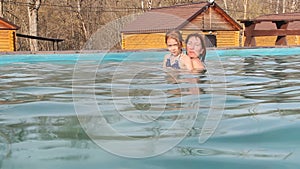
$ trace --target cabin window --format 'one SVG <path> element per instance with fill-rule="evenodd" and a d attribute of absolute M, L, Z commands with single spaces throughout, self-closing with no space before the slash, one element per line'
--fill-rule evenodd
<path fill-rule="evenodd" d="M 206 47 L 217 47 L 217 42 L 216 35 L 214 35 L 208 34 L 210 35 L 205 35 Z"/>

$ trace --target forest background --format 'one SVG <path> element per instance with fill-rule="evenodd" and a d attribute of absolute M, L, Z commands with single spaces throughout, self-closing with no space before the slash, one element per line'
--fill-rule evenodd
<path fill-rule="evenodd" d="M 59 50 L 81 50 L 89 38 L 99 29 L 113 21 L 128 15 L 142 13 L 152 8 L 168 6 L 179 4 L 186 4 L 200 2 L 204 0 L 117 0 L 0 0 L 0 16 L 20 27 L 17 32 L 22 34 L 45 37 L 64 39 L 64 42 L 59 43 Z M 298 0 L 214 0 L 220 6 L 234 19 L 251 19 L 261 15 L 297 12 L 299 11 Z M 47 51 L 53 49 L 53 44 L 48 42 L 32 40 L 25 38 L 18 38 L 17 47 L 17 51 Z"/>

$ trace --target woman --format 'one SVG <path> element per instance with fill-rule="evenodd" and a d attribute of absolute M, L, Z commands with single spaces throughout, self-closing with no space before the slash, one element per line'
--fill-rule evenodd
<path fill-rule="evenodd" d="M 176 69 L 182 69 L 193 70 L 192 62 L 190 58 L 185 54 L 182 51 L 182 43 L 183 41 L 181 33 L 177 30 L 172 30 L 168 32 L 167 31 L 165 38 L 165 42 L 170 53 L 166 55 L 165 54 L 163 65 L 164 68 L 168 67 Z"/>
<path fill-rule="evenodd" d="M 206 53 L 206 49 L 203 37 L 199 34 L 198 33 L 194 33 L 187 36 L 186 43 L 186 50 L 187 54 L 190 58 L 191 59 L 193 68 L 198 71 L 202 71 L 206 69 L 205 68 L 204 62 Z"/>

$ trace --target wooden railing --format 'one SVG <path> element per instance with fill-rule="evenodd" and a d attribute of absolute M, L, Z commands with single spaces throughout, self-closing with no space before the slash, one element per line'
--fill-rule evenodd
<path fill-rule="evenodd" d="M 36 36 L 28 35 L 17 33 L 16 35 L 17 37 L 21 37 L 25 38 L 34 39 L 46 41 L 51 41 L 53 44 L 53 50 L 58 50 L 59 48 L 59 47 L 58 43 L 64 41 L 64 39 L 51 38 Z"/>

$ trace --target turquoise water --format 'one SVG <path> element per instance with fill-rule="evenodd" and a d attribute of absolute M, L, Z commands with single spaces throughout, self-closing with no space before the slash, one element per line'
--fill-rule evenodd
<path fill-rule="evenodd" d="M 0 55 L 0 169 L 43 168 L 47 169 L 58 168 L 70 169 L 83 168 L 108 168 L 125 169 L 130 168 L 159 169 L 166 168 L 179 169 L 183 168 L 228 169 L 240 168 L 259 169 L 271 168 L 276 169 L 298 168 L 300 156 L 300 103 L 300 48 L 271 48 L 267 49 L 220 50 L 208 52 L 207 60 L 208 72 L 204 74 L 161 70 L 161 63 L 164 52 L 136 52 L 99 54 L 11 55 Z M 222 112 L 221 121 L 216 120 L 210 124 L 218 126 L 204 143 L 199 143 L 199 137 L 203 131 L 208 115 L 215 112 Z M 138 139 L 133 141 L 121 136 L 113 135 L 103 123 L 104 119 L 108 125 L 124 135 Z M 138 158 L 151 153 L 152 157 Z M 102 143 L 108 143 L 108 147 L 103 147 Z M 124 156 L 133 156 L 136 158 L 122 157 Z M 210 108 L 218 108 L 218 111 Z"/>

